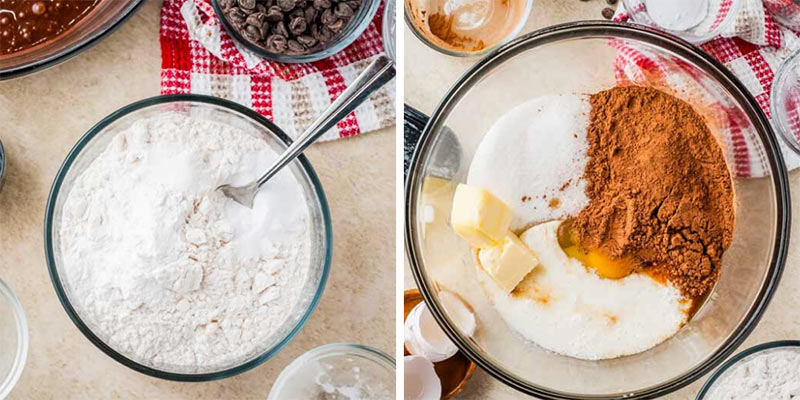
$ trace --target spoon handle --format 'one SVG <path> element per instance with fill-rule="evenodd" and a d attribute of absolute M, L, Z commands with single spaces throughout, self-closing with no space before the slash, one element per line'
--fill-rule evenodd
<path fill-rule="evenodd" d="M 300 154 L 311 144 L 361 104 L 375 91 L 381 87 L 395 76 L 394 62 L 385 56 L 381 55 L 370 64 L 345 91 L 340 94 L 337 98 L 306 130 L 298 139 L 294 141 L 266 173 L 258 179 L 256 188 L 259 188 L 276 173 Z"/>

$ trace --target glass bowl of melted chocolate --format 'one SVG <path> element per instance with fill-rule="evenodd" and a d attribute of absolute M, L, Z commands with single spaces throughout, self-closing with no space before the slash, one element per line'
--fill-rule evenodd
<path fill-rule="evenodd" d="M 212 4 L 225 29 L 234 40 L 250 51 L 266 59 L 286 63 L 300 63 L 316 61 L 336 54 L 351 44 L 366 30 L 379 8 L 380 0 L 212 0 Z"/>
<path fill-rule="evenodd" d="M 0 80 L 14 77 L 35 71 L 65 60 L 100 40 L 129 17 L 143 1 L 139 0 L 0 0 Z"/>
<path fill-rule="evenodd" d="M 409 169 L 406 187 L 406 251 L 413 276 L 433 316 L 460 351 L 494 377 L 517 390 L 540 399 L 650 399 L 664 396 L 693 382 L 716 367 L 737 348 L 760 321 L 779 283 L 788 249 L 790 208 L 786 167 L 777 138 L 759 103 L 727 69 L 685 41 L 658 31 L 618 23 L 586 21 L 555 26 L 528 34 L 503 45 L 464 74 L 438 104 L 422 134 Z M 458 296 L 475 313 L 476 327 L 463 327 L 461 312 L 439 293 Z"/>

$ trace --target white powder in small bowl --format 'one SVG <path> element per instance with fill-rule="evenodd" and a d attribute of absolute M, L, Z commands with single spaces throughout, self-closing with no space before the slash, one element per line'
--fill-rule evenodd
<path fill-rule="evenodd" d="M 103 152 L 77 177 L 63 207 L 60 229 L 61 273 L 71 303 L 88 327 L 112 348 L 139 363 L 160 370 L 179 373 L 205 373 L 229 368 L 257 356 L 280 340 L 288 322 L 296 321 L 303 288 L 309 274 L 311 239 L 308 205 L 297 180 L 287 167 L 261 188 L 250 210 L 224 197 L 215 187 L 225 183 L 242 184 L 263 172 L 278 156 L 266 142 L 228 125 L 174 113 L 135 122 L 130 128 L 117 134 Z"/>
<path fill-rule="evenodd" d="M 758 399 L 783 400 L 800 399 L 800 347 L 784 347 L 771 349 L 756 353 L 746 357 L 734 365 L 720 376 L 709 391 L 707 400 L 745 400 Z"/>

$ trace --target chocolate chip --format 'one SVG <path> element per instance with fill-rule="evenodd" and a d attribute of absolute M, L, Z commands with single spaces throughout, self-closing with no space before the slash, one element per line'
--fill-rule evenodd
<path fill-rule="evenodd" d="M 307 21 L 313 21 L 317 18 L 318 13 L 317 9 L 312 6 L 309 6 L 305 8 L 304 15 Z"/>
<path fill-rule="evenodd" d="M 282 21 L 284 17 L 282 10 L 277 6 L 271 6 L 267 11 L 266 17 L 267 21 L 274 22 Z"/>
<path fill-rule="evenodd" d="M 307 35 L 302 35 L 297 37 L 297 41 L 303 45 L 307 48 L 310 48 L 317 44 L 317 40 L 311 36 Z"/>
<path fill-rule="evenodd" d="M 313 0 L 313 6 L 319 10 L 328 9 L 332 6 L 331 1 L 329 0 Z"/>
<path fill-rule="evenodd" d="M 613 5 L 617 4 L 618 0 L 606 0 L 607 4 L 612 5 Z"/>
<path fill-rule="evenodd" d="M 299 35 L 305 32 L 307 28 L 307 23 L 304 17 L 296 17 L 289 23 L 289 31 L 295 35 Z"/>
<path fill-rule="evenodd" d="M 342 19 L 338 19 L 337 21 L 332 24 L 328 25 L 328 28 L 332 30 L 333 32 L 338 33 L 343 29 L 344 25 L 344 20 Z"/>
<path fill-rule="evenodd" d="M 256 0 L 237 0 L 238 5 L 244 10 L 251 10 L 255 9 L 256 4 Z"/>
<path fill-rule="evenodd" d="M 609 19 L 613 18 L 615 11 L 611 8 L 604 8 L 601 13 L 604 18 Z"/>
<path fill-rule="evenodd" d="M 261 34 L 259 28 L 253 25 L 248 25 L 245 29 L 244 34 L 245 38 L 253 42 L 256 42 L 261 39 Z"/>
<path fill-rule="evenodd" d="M 289 34 L 289 33 L 285 23 L 282 21 L 280 21 L 276 23 L 276 24 L 272 26 L 272 33 L 286 37 L 288 40 Z"/>
<path fill-rule="evenodd" d="M 330 9 L 325 9 L 322 13 L 320 20 L 320 22 L 324 25 L 330 25 L 334 23 L 338 19 L 335 15 L 333 11 Z"/>
<path fill-rule="evenodd" d="M 288 43 L 288 49 L 287 53 L 292 54 L 303 54 L 306 52 L 306 48 L 296 40 L 289 40 Z"/>
<path fill-rule="evenodd" d="M 336 5 L 335 10 L 335 15 L 340 18 L 345 18 L 352 17 L 354 13 L 353 11 L 347 4 L 343 3 L 340 3 Z"/>
<path fill-rule="evenodd" d="M 265 22 L 266 22 L 267 15 L 266 13 L 256 12 L 247 17 L 246 22 L 249 25 L 260 26 Z"/>
<path fill-rule="evenodd" d="M 279 35 L 275 34 L 268 37 L 266 41 L 266 48 L 270 51 L 276 53 L 282 53 L 286 51 L 287 47 L 287 41 L 286 37 Z"/>
<path fill-rule="evenodd" d="M 296 4 L 295 5 L 295 0 L 277 0 L 277 4 L 279 8 L 283 11 L 290 11 L 295 8 Z"/>

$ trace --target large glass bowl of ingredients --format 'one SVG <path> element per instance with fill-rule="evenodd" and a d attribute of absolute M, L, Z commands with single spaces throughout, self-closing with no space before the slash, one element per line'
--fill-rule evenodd
<path fill-rule="evenodd" d="M 737 348 L 758 323 L 775 290 L 783 270 L 789 237 L 790 207 L 785 166 L 777 140 L 762 110 L 742 85 L 726 68 L 680 39 L 653 30 L 609 22 L 579 22 L 547 28 L 516 39 L 480 61 L 454 84 L 435 110 L 416 149 L 406 184 L 406 250 L 416 283 L 439 324 L 462 352 L 493 376 L 519 391 L 545 399 L 588 399 L 654 398 L 681 388 L 709 372 Z M 622 76 L 633 84 L 656 87 L 689 103 L 705 120 L 711 132 L 717 136 L 721 126 L 734 127 L 734 139 L 718 137 L 733 179 L 736 226 L 730 248 L 723 255 L 720 280 L 691 320 L 672 337 L 646 351 L 634 355 L 598 361 L 581 360 L 546 351 L 510 329 L 483 292 L 476 275 L 474 255 L 468 244 L 454 233 L 449 220 L 454 187 L 464 182 L 477 146 L 495 121 L 510 109 L 537 96 L 568 92 L 589 94 L 617 86 Z M 445 290 L 456 293 L 475 311 L 478 327 L 474 335 L 466 335 L 454 321 L 460 320 L 444 306 L 437 293 Z M 670 72 L 660 75 L 637 68 L 651 66 L 654 58 Z M 559 167 L 540 160 L 530 161 L 537 166 Z M 756 156 L 751 160 L 741 154 L 743 147 Z"/>
<path fill-rule="evenodd" d="M 7 79 L 33 72 L 67 60 L 76 55 L 81 51 L 99 42 L 123 23 L 143 4 L 144 0 L 96 0 L 97 4 L 83 17 L 64 32 L 52 39 L 26 49 L 6 55 L 0 55 L 0 80 Z M 94 0 L 69 0 L 75 1 L 90 2 Z M 0 4 L 0 10 L 4 6 Z"/>
<path fill-rule="evenodd" d="M 259 352 L 250 355 L 246 358 L 232 361 L 229 365 L 214 366 L 213 370 L 189 373 L 178 370 L 157 369 L 135 359 L 134 355 L 124 353 L 107 344 L 84 318 L 73 297 L 73 292 L 65 273 L 60 243 L 60 230 L 64 206 L 76 180 L 107 147 L 113 138 L 140 120 L 174 113 L 219 122 L 264 140 L 275 153 L 281 154 L 292 141 L 279 128 L 253 110 L 230 101 L 203 95 L 168 95 L 145 99 L 122 108 L 108 116 L 93 127 L 81 138 L 69 153 L 57 174 L 50 192 L 45 215 L 45 244 L 46 260 L 53 285 L 65 311 L 82 333 L 96 346 L 115 360 L 137 371 L 160 378 L 182 381 L 205 381 L 232 376 L 257 366 L 275 355 L 295 337 L 312 314 L 324 290 L 330 266 L 332 250 L 332 232 L 329 210 L 322 186 L 309 161 L 302 155 L 286 167 L 296 180 L 308 208 L 310 235 L 310 254 L 307 273 L 292 311 L 276 332 L 258 345 Z"/>

